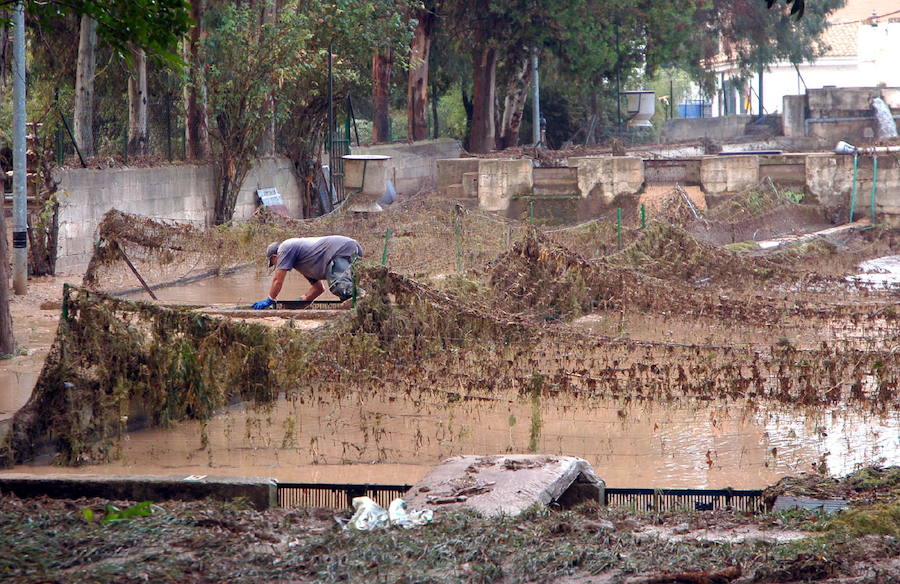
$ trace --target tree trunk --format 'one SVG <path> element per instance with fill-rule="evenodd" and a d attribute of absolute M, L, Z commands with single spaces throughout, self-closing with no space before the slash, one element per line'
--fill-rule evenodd
<path fill-rule="evenodd" d="M 132 69 L 128 79 L 129 122 L 128 135 L 128 155 L 146 155 L 148 151 L 147 118 L 147 68 L 146 55 L 144 49 L 134 48 L 132 52 Z"/>
<path fill-rule="evenodd" d="M 418 22 L 411 45 L 410 68 L 408 76 L 407 105 L 408 138 L 412 141 L 424 140 L 428 139 L 428 90 L 429 58 L 433 20 L 432 12 L 422 10 L 417 14 Z"/>
<path fill-rule="evenodd" d="M 379 51 L 373 55 L 372 68 L 373 100 L 373 120 L 372 143 L 378 143 L 390 142 L 390 119 L 389 104 L 390 82 L 393 58 L 391 49 L 387 49 L 383 52 Z"/>
<path fill-rule="evenodd" d="M 93 126 L 94 81 L 96 66 L 97 32 L 97 22 L 86 15 L 82 15 L 80 25 L 80 36 L 76 75 L 74 126 L 75 140 L 82 155 L 87 157 L 94 156 Z"/>
<path fill-rule="evenodd" d="M 184 42 L 184 59 L 188 64 L 188 80 L 184 88 L 184 100 L 186 111 L 185 138 L 186 142 L 186 156 L 190 159 L 207 159 L 210 154 L 210 146 L 208 124 L 207 91 L 206 82 L 202 70 L 202 65 L 199 61 L 199 45 L 205 34 L 202 24 L 203 15 L 206 7 L 206 0 L 191 0 L 191 15 L 195 23 Z"/>
<path fill-rule="evenodd" d="M 267 97 L 262 118 L 266 124 L 266 128 L 261 137 L 260 146 L 258 152 L 259 156 L 270 157 L 275 156 L 275 137 L 274 96 L 271 94 Z M 277 9 L 275 0 L 266 0 L 263 8 L 262 17 L 262 25 L 271 25 L 275 23 L 277 16 Z"/>
<path fill-rule="evenodd" d="M 530 56 L 524 51 L 520 56 L 515 68 L 508 82 L 502 117 L 498 147 L 500 149 L 516 147 L 519 142 L 519 132 L 522 120 L 532 69 Z"/>
<path fill-rule="evenodd" d="M 7 239 L 7 230 L 4 210 L 0 206 L 0 356 L 14 353 L 15 348 L 12 321 L 9 305 L 10 279 L 10 264 L 9 249 Z M 8 64 L 9 28 L 8 24 L 0 24 L 0 103 L 3 103 L 3 91 L 6 86 L 6 73 Z M 0 13 L 0 17 L 4 17 L 8 14 L 4 11 Z"/>
<path fill-rule="evenodd" d="M 469 151 L 475 153 L 486 153 L 496 148 L 495 135 L 495 117 L 494 110 L 497 56 L 497 49 L 490 47 L 482 47 L 473 53 L 473 74 L 472 125 L 469 140 Z"/>
<path fill-rule="evenodd" d="M 433 138 L 436 139 L 439 137 L 439 126 L 438 107 L 438 103 L 437 94 L 432 87 L 431 98 L 432 115 L 433 131 Z"/>

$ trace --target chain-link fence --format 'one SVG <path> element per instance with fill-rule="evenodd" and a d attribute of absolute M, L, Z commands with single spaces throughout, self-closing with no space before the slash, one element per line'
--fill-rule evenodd
<path fill-rule="evenodd" d="M 154 161 L 184 160 L 186 148 L 184 108 L 180 97 L 172 93 L 148 96 L 147 108 L 146 141 L 142 152 L 135 148 L 129 149 L 129 125 L 127 104 L 123 103 L 121 107 L 95 108 L 92 127 L 93 141 L 92 148 L 76 142 L 74 125 L 71 113 L 59 108 L 49 119 L 51 127 L 55 123 L 55 133 L 54 148 L 58 165 L 71 162 L 86 165 L 88 158 L 96 157 L 125 162 L 139 158 Z"/>

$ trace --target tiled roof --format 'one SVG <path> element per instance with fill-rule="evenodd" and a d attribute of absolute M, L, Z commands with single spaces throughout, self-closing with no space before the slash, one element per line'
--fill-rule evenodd
<path fill-rule="evenodd" d="M 857 34 L 860 23 L 848 23 L 846 24 L 833 24 L 824 31 L 821 38 L 821 43 L 826 47 L 825 56 L 852 56 L 857 55 L 858 50 L 857 43 Z"/>
<path fill-rule="evenodd" d="M 876 15 L 886 15 L 892 13 L 898 13 L 892 16 L 900 16 L 900 3 L 896 0 L 847 0 L 845 6 L 837 10 L 829 16 L 828 21 L 834 24 L 858 22 L 869 19 L 873 13 Z"/>

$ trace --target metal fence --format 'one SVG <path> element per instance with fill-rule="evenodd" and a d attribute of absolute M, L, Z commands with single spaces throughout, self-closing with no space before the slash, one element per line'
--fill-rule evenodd
<path fill-rule="evenodd" d="M 630 488 L 605 488 L 603 506 L 627 507 L 639 511 L 730 510 L 751 513 L 761 513 L 766 511 L 761 490 L 746 490 L 724 489 L 715 490 L 699 489 L 652 489 Z M 412 485 L 334 484 L 304 483 L 278 483 L 279 505 L 283 507 L 320 507 L 332 509 L 344 509 L 350 507 L 353 497 L 368 496 L 386 508 L 394 498 L 402 497 Z"/>
<path fill-rule="evenodd" d="M 388 506 L 393 499 L 403 496 L 412 485 L 333 484 L 315 483 L 278 483 L 278 499 L 280 507 L 319 507 L 333 509 L 342 509 L 351 507 L 352 498 L 363 496 L 368 496 L 384 507 Z"/>

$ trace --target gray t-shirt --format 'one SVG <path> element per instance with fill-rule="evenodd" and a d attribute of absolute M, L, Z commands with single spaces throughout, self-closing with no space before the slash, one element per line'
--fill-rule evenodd
<path fill-rule="evenodd" d="M 289 270 L 294 269 L 301 273 L 312 283 L 326 278 L 328 265 L 336 257 L 345 257 L 362 256 L 363 252 L 359 243 L 349 237 L 333 236 L 293 238 L 283 241 L 278 248 L 278 258 L 277 269 Z"/>

